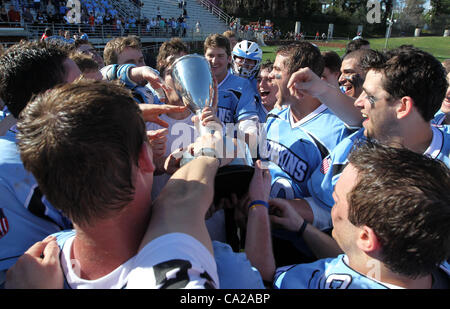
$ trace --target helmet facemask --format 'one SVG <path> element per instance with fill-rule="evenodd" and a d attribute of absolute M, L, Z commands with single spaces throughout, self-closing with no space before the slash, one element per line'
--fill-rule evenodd
<path fill-rule="evenodd" d="M 235 45 L 233 49 L 232 56 L 232 65 L 233 73 L 242 77 L 247 78 L 252 78 L 256 76 L 259 72 L 260 64 L 262 60 L 262 51 L 259 47 L 257 43 L 245 40 Z M 255 63 L 254 65 L 249 63 L 250 61 Z"/>

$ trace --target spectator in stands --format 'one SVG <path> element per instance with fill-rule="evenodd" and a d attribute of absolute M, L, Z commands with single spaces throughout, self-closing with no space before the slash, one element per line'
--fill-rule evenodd
<path fill-rule="evenodd" d="M 94 32 L 95 30 L 95 19 L 94 15 L 90 14 L 88 20 L 89 20 L 89 24 L 91 28 L 91 32 Z"/>
<path fill-rule="evenodd" d="M 132 35 L 133 36 L 121 37 L 115 38 L 111 40 L 105 45 L 104 52 L 104 59 L 105 65 L 116 64 L 133 64 L 137 66 L 145 66 L 144 58 L 143 54 L 141 50 L 142 46 L 139 37 Z"/>
<path fill-rule="evenodd" d="M 41 12 L 38 12 L 36 19 L 37 20 L 39 24 L 43 24 L 47 22 L 46 16 Z"/>
<path fill-rule="evenodd" d="M 186 22 L 187 21 L 182 20 L 184 21 L 181 24 L 182 33 L 182 37 L 186 37 L 188 26 Z"/>
<path fill-rule="evenodd" d="M 3 6 L 2 5 L 0 12 L 0 22 L 6 22 L 4 23 L 8 22 L 8 12 L 7 12 L 5 7 Z"/>
<path fill-rule="evenodd" d="M 171 36 L 176 36 L 177 34 L 177 30 L 179 26 L 178 23 L 175 18 L 172 17 L 170 21 L 171 25 L 171 29 L 172 31 Z"/>
<path fill-rule="evenodd" d="M 162 14 L 161 10 L 159 6 L 157 6 L 156 15 L 156 20 L 158 21 L 162 18 Z"/>
<path fill-rule="evenodd" d="M 19 23 L 21 20 L 20 12 L 17 11 L 13 5 L 10 5 L 9 7 L 8 16 L 9 22 L 14 23 Z"/>
<path fill-rule="evenodd" d="M 22 16 L 25 23 L 32 23 L 34 22 L 34 18 L 29 9 L 30 8 L 25 7 L 23 8 L 23 12 Z"/>
<path fill-rule="evenodd" d="M 66 6 L 66 1 L 62 0 L 61 0 L 59 4 L 59 19 L 62 20 L 63 20 L 63 19 L 66 15 L 67 11 L 69 10 Z"/>
<path fill-rule="evenodd" d="M 326 51 L 320 53 L 322 54 L 325 64 L 324 70 L 322 74 L 322 79 L 326 80 L 328 83 L 336 87 L 339 87 L 339 82 L 338 82 L 341 72 L 340 73 L 341 65 L 342 61 L 340 57 L 336 52 L 332 51 Z"/>
<path fill-rule="evenodd" d="M 158 22 L 159 30 L 161 34 L 165 29 L 165 20 L 162 18 L 160 18 Z"/>
<path fill-rule="evenodd" d="M 56 9 L 51 0 L 49 0 L 47 5 L 46 7 L 46 11 L 49 17 L 52 18 L 53 18 L 53 17 L 56 13 Z"/>

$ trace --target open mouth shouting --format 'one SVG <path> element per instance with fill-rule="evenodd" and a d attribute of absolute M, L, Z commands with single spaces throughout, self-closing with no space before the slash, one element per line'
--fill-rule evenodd
<path fill-rule="evenodd" d="M 341 80 L 340 84 L 343 88 L 345 94 L 352 97 L 356 97 L 359 96 L 359 90 L 357 89 L 361 89 L 362 86 L 364 81 L 362 77 L 358 74 L 351 74 L 353 75 L 343 76 L 343 80 Z"/>

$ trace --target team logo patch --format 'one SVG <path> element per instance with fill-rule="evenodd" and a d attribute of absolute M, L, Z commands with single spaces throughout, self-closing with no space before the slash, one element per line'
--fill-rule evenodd
<path fill-rule="evenodd" d="M 9 226 L 8 221 L 4 213 L 2 208 L 0 208 L 0 238 L 1 238 L 7 234 L 9 229 Z"/>
<path fill-rule="evenodd" d="M 330 158 L 324 158 L 321 164 L 320 171 L 322 174 L 326 174 L 328 172 L 330 165 L 330 160 L 331 162 Z"/>

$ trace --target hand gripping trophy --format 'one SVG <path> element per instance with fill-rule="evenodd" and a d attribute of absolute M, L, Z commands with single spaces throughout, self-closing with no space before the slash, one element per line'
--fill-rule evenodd
<path fill-rule="evenodd" d="M 214 96 L 214 83 L 209 62 L 202 56 L 195 54 L 189 54 L 179 58 L 173 63 L 171 76 L 174 83 L 175 90 L 186 106 L 196 115 L 200 118 L 203 108 L 213 106 Z M 226 155 L 230 155 L 234 156 L 233 161 L 229 164 L 220 168 L 216 176 L 215 191 L 215 198 L 227 197 L 232 193 L 236 193 L 241 196 L 247 192 L 249 183 L 254 171 L 251 156 L 247 146 L 245 142 L 224 136 L 222 153 L 216 153 L 217 156 Z M 216 134 L 217 126 L 204 126 L 199 121 L 196 125 L 197 133 L 201 136 L 207 134 Z M 181 166 L 193 159 L 192 153 L 185 152 L 181 161 Z"/>

